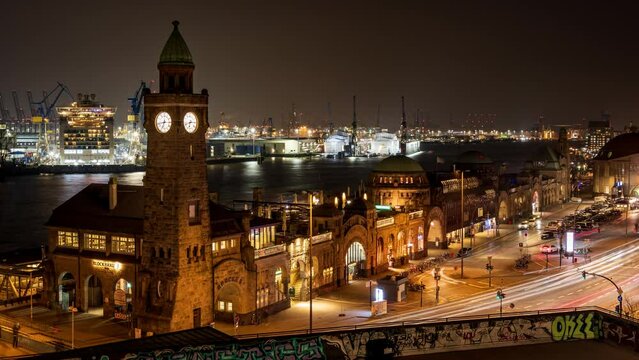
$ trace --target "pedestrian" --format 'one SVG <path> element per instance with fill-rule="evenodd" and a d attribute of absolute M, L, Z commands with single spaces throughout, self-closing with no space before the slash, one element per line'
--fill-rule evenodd
<path fill-rule="evenodd" d="M 13 346 L 14 348 L 18 348 L 19 344 L 18 343 L 18 339 L 20 327 L 20 325 L 19 323 L 15 323 L 13 327 Z"/>

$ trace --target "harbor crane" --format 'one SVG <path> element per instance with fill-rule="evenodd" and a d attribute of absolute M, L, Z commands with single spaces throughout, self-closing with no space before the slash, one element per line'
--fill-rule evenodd
<path fill-rule="evenodd" d="M 12 91 L 12 95 L 16 112 L 16 119 L 20 122 L 24 121 L 25 119 L 25 114 L 23 109 L 21 105 L 20 104 L 18 96 L 17 91 Z"/>
<path fill-rule="evenodd" d="M 0 95 L 0 116 L 3 121 L 8 122 L 11 120 L 11 117 L 8 109 L 6 108 L 1 94 Z"/>
<path fill-rule="evenodd" d="M 137 125 L 143 120 L 143 113 L 141 113 L 141 108 L 143 103 L 144 95 L 150 91 L 145 82 L 141 81 L 139 86 L 133 96 L 128 98 L 131 110 L 131 114 L 127 115 L 127 121 L 132 125 L 133 129 L 128 129 L 131 131 L 127 131 L 127 139 L 130 141 L 129 154 L 134 161 L 137 162 L 142 154 L 142 133 L 143 129 Z"/>
<path fill-rule="evenodd" d="M 127 120 L 133 124 L 134 129 L 137 129 L 138 124 L 141 119 L 140 116 L 140 112 L 143 101 L 143 98 L 145 93 L 145 89 L 147 89 L 146 83 L 141 80 L 140 85 L 133 96 L 128 98 L 130 104 L 131 110 L 131 114 L 127 116 Z"/>
<path fill-rule="evenodd" d="M 32 114 L 32 123 L 39 124 L 39 133 L 38 148 L 41 156 L 46 156 L 49 152 L 49 141 L 47 131 L 47 123 L 49 122 L 49 118 L 52 113 L 53 109 L 59 100 L 63 93 L 66 93 L 72 101 L 74 100 L 73 96 L 69 90 L 64 84 L 57 82 L 57 86 L 49 93 L 43 92 L 43 99 L 38 102 L 34 102 L 29 91 L 28 94 L 31 108 L 36 112 Z M 51 102 L 50 99 L 54 99 Z"/>

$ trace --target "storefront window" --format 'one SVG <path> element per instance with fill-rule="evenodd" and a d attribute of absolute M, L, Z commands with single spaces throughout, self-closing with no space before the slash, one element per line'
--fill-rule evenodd
<path fill-rule="evenodd" d="M 58 246 L 60 246 L 78 248 L 78 233 L 76 232 L 72 232 L 58 231 Z"/>
<path fill-rule="evenodd" d="M 112 236 L 112 251 L 118 253 L 131 254 L 135 254 L 135 238 L 131 237 L 119 236 Z"/>

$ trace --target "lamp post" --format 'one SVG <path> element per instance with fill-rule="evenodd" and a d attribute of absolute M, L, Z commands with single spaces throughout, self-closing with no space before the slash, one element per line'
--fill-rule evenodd
<path fill-rule="evenodd" d="M 436 299 L 435 297 L 436 303 L 437 305 L 439 301 L 439 291 L 440 293 L 439 281 L 441 277 L 440 272 L 440 268 L 438 267 L 437 266 L 434 270 L 433 276 L 436 283 L 436 289 L 435 287 L 436 293 L 435 292 Z"/>
<path fill-rule="evenodd" d="M 462 169 L 461 174 L 461 250 L 461 273 L 460 278 L 462 278 L 463 280 L 464 274 L 464 256 L 465 254 L 463 248 L 464 250 L 464 226 L 465 222 L 464 213 L 464 172 Z"/>
<path fill-rule="evenodd" d="M 625 235 L 627 238 L 628 234 L 628 218 L 629 206 L 630 204 L 628 199 L 628 203 L 626 205 L 626 211 L 625 228 Z"/>
<path fill-rule="evenodd" d="M 75 330 L 74 321 L 74 315 L 77 311 L 77 309 L 74 305 L 74 303 L 71 303 L 73 304 L 69 307 L 69 311 L 71 311 L 72 316 L 71 314 L 72 319 L 71 324 L 72 324 L 71 333 L 71 348 L 74 349 Z"/>
<path fill-rule="evenodd" d="M 33 285 L 33 279 L 31 271 L 29 275 L 30 276 L 29 283 L 30 289 L 29 287 L 30 301 L 30 320 L 33 320 L 33 292 L 35 289 Z"/>
<path fill-rule="evenodd" d="M 423 292 L 424 288 L 423 281 L 420 281 L 420 307 L 424 306 L 423 305 Z"/>
<path fill-rule="evenodd" d="M 606 276 L 594 273 L 585 271 L 582 271 L 582 275 L 584 280 L 586 279 L 587 275 L 590 275 L 600 277 L 607 280 L 614 285 L 617 291 L 618 295 L 617 299 L 619 303 L 618 307 L 618 311 L 620 318 L 622 315 L 622 309 L 623 299 L 622 294 L 623 296 L 623 290 L 610 278 L 606 277 Z"/>
<path fill-rule="evenodd" d="M 312 308 L 313 294 L 313 264 L 312 247 L 313 227 L 312 223 L 313 209 L 313 198 L 314 196 L 312 192 L 309 192 L 309 262 L 310 266 L 309 275 L 309 333 L 312 333 L 313 327 L 313 312 Z"/>

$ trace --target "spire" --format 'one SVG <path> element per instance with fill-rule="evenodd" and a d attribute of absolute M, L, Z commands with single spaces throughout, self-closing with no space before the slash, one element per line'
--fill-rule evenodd
<path fill-rule="evenodd" d="M 192 56 L 189 49 L 178 28 L 180 22 L 176 20 L 172 22 L 174 27 L 172 32 L 164 46 L 159 61 L 159 65 L 187 65 L 194 66 Z"/>

